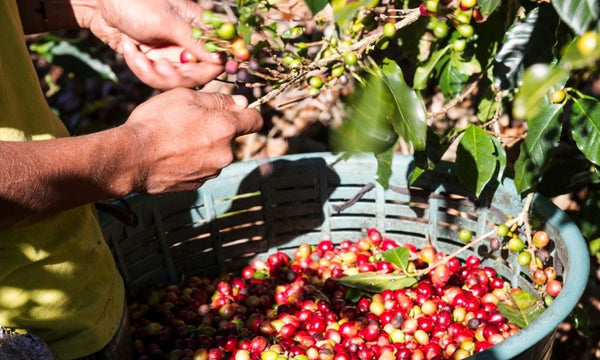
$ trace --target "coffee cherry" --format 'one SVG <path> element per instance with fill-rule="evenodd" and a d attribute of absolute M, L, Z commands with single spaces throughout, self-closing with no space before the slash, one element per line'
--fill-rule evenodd
<path fill-rule="evenodd" d="M 513 237 L 509 240 L 508 245 L 508 249 L 513 252 L 521 252 L 525 247 L 523 240 L 518 237 Z"/>
<path fill-rule="evenodd" d="M 313 87 L 309 87 L 307 91 L 308 95 L 308 96 L 313 97 L 313 98 L 318 96 L 319 94 L 320 96 L 320 89 L 318 88 Z"/>
<path fill-rule="evenodd" d="M 245 43 L 244 39 L 240 37 L 237 37 L 231 41 L 231 50 L 234 57 L 241 61 L 245 61 L 249 59 L 250 55 L 250 53 Z"/>
<path fill-rule="evenodd" d="M 502 224 L 498 226 L 496 230 L 498 236 L 502 237 L 506 237 L 508 234 L 510 230 L 508 226 L 506 224 Z"/>
<path fill-rule="evenodd" d="M 225 22 L 218 28 L 217 33 L 218 37 L 225 40 L 229 40 L 235 37 L 236 35 L 236 28 L 234 24 L 230 22 Z"/>
<path fill-rule="evenodd" d="M 550 240 L 548 233 L 540 230 L 535 233 L 533 237 L 533 243 L 536 247 L 541 248 L 547 246 Z"/>
<path fill-rule="evenodd" d="M 238 68 L 238 62 L 235 60 L 228 60 L 225 64 L 224 68 L 227 73 L 233 74 L 237 72 Z"/>
<path fill-rule="evenodd" d="M 193 27 L 192 30 L 191 34 L 192 38 L 197 39 L 199 39 L 203 37 L 204 35 L 204 30 L 199 27 Z"/>
<path fill-rule="evenodd" d="M 247 70 L 243 68 L 241 68 L 237 70 L 236 75 L 236 81 L 239 82 L 243 83 L 247 81 L 249 75 Z"/>
<path fill-rule="evenodd" d="M 562 284 L 560 281 L 556 280 L 552 280 L 547 283 L 545 289 L 547 294 L 553 297 L 554 297 L 558 296 L 562 289 Z"/>
<path fill-rule="evenodd" d="M 460 0 L 460 8 L 463 10 L 467 10 L 473 8 L 476 4 L 476 0 Z"/>
<path fill-rule="evenodd" d="M 319 89 L 322 87 L 323 83 L 322 78 L 318 76 L 314 76 L 309 79 L 309 85 L 314 88 Z"/>
<path fill-rule="evenodd" d="M 593 54 L 596 50 L 598 46 L 598 34 L 593 31 L 588 31 L 580 36 L 576 44 L 578 50 L 581 55 L 586 56 Z"/>
<path fill-rule="evenodd" d="M 461 229 L 459 232 L 458 237 L 460 241 L 464 243 L 469 243 L 467 242 L 471 241 L 472 236 L 472 232 L 470 230 L 466 229 Z"/>
<path fill-rule="evenodd" d="M 421 3 L 421 5 L 419 7 L 420 15 L 423 16 L 428 17 L 432 15 L 427 9 L 425 3 Z"/>
<path fill-rule="evenodd" d="M 383 35 L 389 38 L 393 38 L 396 34 L 397 31 L 395 26 L 393 23 L 387 22 L 383 27 Z"/>
<path fill-rule="evenodd" d="M 453 43 L 453 50 L 457 52 L 461 52 L 465 50 L 467 43 L 465 39 L 456 39 Z"/>
<path fill-rule="evenodd" d="M 439 22 L 437 23 L 436 23 L 433 29 L 433 32 L 436 37 L 441 39 L 442 38 L 446 37 L 448 33 L 448 25 L 444 22 Z"/>
<path fill-rule="evenodd" d="M 350 51 L 343 53 L 343 59 L 346 65 L 352 66 L 357 64 L 358 60 L 356 53 Z"/>
<path fill-rule="evenodd" d="M 253 72 L 258 72 L 259 70 L 260 72 L 261 66 L 258 60 L 254 59 L 250 59 L 248 62 L 248 69 Z"/>
<path fill-rule="evenodd" d="M 521 251 L 518 256 L 517 261 L 521 266 L 527 266 L 531 263 L 532 257 L 531 259 L 531 254 L 526 250 L 522 251 Z"/>
<path fill-rule="evenodd" d="M 566 95 L 565 91 L 561 89 L 556 89 L 558 90 L 555 90 L 551 93 L 550 98 L 551 102 L 555 104 L 558 104 L 563 102 L 566 96 Z"/>
<path fill-rule="evenodd" d="M 331 75 L 336 78 L 338 78 L 344 74 L 345 70 L 345 68 L 343 64 L 341 64 L 333 67 L 331 71 Z"/>
<path fill-rule="evenodd" d="M 426 0 L 425 3 L 425 8 L 429 14 L 436 14 L 438 10 L 438 6 L 439 6 L 438 0 Z"/>
<path fill-rule="evenodd" d="M 465 38 L 470 38 L 472 35 L 473 37 L 474 31 L 473 26 L 472 26 L 469 24 L 461 24 L 457 26 L 456 29 L 461 36 Z"/>
<path fill-rule="evenodd" d="M 203 46 L 206 51 L 210 53 L 214 53 L 218 51 L 219 51 L 219 46 L 215 43 L 211 41 L 205 42 Z"/>
<path fill-rule="evenodd" d="M 198 62 L 199 59 L 187 49 L 184 49 L 180 54 L 180 62 L 183 63 L 194 63 Z"/>

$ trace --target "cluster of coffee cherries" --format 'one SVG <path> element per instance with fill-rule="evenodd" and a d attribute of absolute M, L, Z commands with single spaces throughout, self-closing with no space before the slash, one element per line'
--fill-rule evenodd
<path fill-rule="evenodd" d="M 219 277 L 191 276 L 179 284 L 173 284 L 157 289 L 147 289 L 129 303 L 129 314 L 137 359 L 202 360 L 206 359 L 263 360 L 292 359 L 296 360 L 407 359 L 462 359 L 495 345 L 520 330 L 501 313 L 496 306 L 521 289 L 513 289 L 490 267 L 482 266 L 479 257 L 470 254 L 463 263 L 456 258 L 447 258 L 430 245 L 419 249 L 410 244 L 400 244 L 382 235 L 375 229 L 369 229 L 367 235 L 354 242 L 346 239 L 337 245 L 326 239 L 315 245 L 302 244 L 288 255 L 280 251 L 271 254 L 265 260 L 255 259 L 236 276 L 224 275 Z M 383 252 L 403 245 L 409 249 L 407 273 L 427 269 L 414 285 L 406 288 L 370 293 L 343 286 L 336 278 L 375 271 L 381 274 L 400 272 L 398 266 L 383 259 Z"/>
<path fill-rule="evenodd" d="M 437 38 L 442 39 L 448 36 L 450 27 L 447 22 L 451 23 L 460 36 L 454 40 L 452 44 L 454 51 L 460 52 L 464 51 L 467 45 L 467 40 L 474 36 L 474 29 L 471 21 L 481 22 L 485 20 L 478 6 L 476 0 L 460 0 L 457 7 L 453 10 L 451 14 L 445 14 L 449 9 L 445 7 L 451 3 L 446 0 L 427 0 L 421 4 L 420 9 L 421 15 L 431 17 L 428 28 Z M 448 16 L 439 16 L 443 14 Z"/>
<path fill-rule="evenodd" d="M 548 250 L 551 240 L 549 234 L 543 230 L 538 230 L 533 233 L 530 246 L 527 246 L 525 241 L 516 233 L 512 231 L 506 224 L 502 224 L 496 227 L 498 238 L 493 238 L 490 243 L 492 250 L 497 250 L 501 245 L 515 255 L 517 263 L 524 268 L 529 270 L 532 283 L 544 297 L 545 304 L 549 306 L 562 289 L 562 283 L 558 278 L 557 270 L 552 265 L 552 259 Z M 461 229 L 458 235 L 460 241 L 467 243 L 471 241 L 472 237 L 472 231 L 465 229 Z"/>

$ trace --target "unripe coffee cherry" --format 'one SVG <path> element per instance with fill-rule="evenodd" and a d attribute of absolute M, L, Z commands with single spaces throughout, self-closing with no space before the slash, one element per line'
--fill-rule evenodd
<path fill-rule="evenodd" d="M 503 237 L 507 236 L 509 232 L 510 229 L 509 228 L 506 224 L 502 224 L 498 226 L 496 230 L 498 236 Z"/>
<path fill-rule="evenodd" d="M 465 39 L 456 39 L 453 43 L 453 50 L 457 52 L 461 52 L 465 50 L 467 43 Z"/>
<path fill-rule="evenodd" d="M 578 50 L 581 55 L 586 56 L 590 55 L 596 51 L 598 44 L 598 34 L 593 31 L 588 31 L 579 37 L 576 44 Z"/>
<path fill-rule="evenodd" d="M 203 37 L 204 35 L 204 31 L 199 27 L 193 27 L 192 30 L 191 34 L 192 38 L 197 39 L 199 39 Z"/>
<path fill-rule="evenodd" d="M 391 38 L 395 36 L 397 31 L 395 26 L 393 23 L 387 22 L 383 27 L 383 33 L 385 37 Z"/>
<path fill-rule="evenodd" d="M 434 26 L 433 31 L 434 35 L 438 38 L 443 38 L 447 36 L 448 32 L 448 25 L 444 22 L 439 22 Z"/>
<path fill-rule="evenodd" d="M 550 98 L 551 102 L 555 104 L 562 103 L 564 100 L 566 96 L 566 95 L 565 91 L 561 89 L 556 89 L 558 90 L 555 90 L 551 93 Z"/>
<path fill-rule="evenodd" d="M 467 38 L 471 37 L 474 33 L 474 31 L 473 27 L 469 24 L 461 24 L 457 26 L 456 29 L 462 37 Z"/>
<path fill-rule="evenodd" d="M 460 8 L 463 10 L 465 10 L 473 8 L 476 4 L 476 0 L 461 0 L 460 3 Z"/>
<path fill-rule="evenodd" d="M 322 87 L 323 83 L 322 78 L 318 76 L 314 76 L 309 79 L 309 85 L 314 88 L 316 88 L 318 89 Z"/>
<path fill-rule="evenodd" d="M 350 66 L 357 64 L 358 59 L 356 53 L 350 51 L 343 53 L 343 59 L 345 63 L 346 64 Z"/>
<path fill-rule="evenodd" d="M 458 237 L 460 241 L 464 243 L 469 243 L 467 242 L 471 241 L 472 236 L 472 232 L 470 230 L 466 229 L 461 229 L 459 232 Z"/>
<path fill-rule="evenodd" d="M 229 40 L 235 37 L 236 33 L 236 28 L 234 24 L 230 22 L 225 22 L 227 23 L 224 23 L 219 27 L 217 31 L 217 35 L 222 39 L 227 40 Z"/>

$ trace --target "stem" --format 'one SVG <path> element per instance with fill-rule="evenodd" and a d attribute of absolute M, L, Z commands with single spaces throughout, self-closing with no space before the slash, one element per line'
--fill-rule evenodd
<path fill-rule="evenodd" d="M 343 53 L 347 51 L 364 52 L 367 48 L 375 43 L 384 36 L 382 31 L 379 31 L 343 49 L 332 55 L 315 61 L 299 69 L 297 74 L 292 76 L 280 83 L 278 87 L 252 103 L 247 107 L 252 108 L 256 108 L 263 104 L 272 100 L 289 88 L 292 85 L 305 79 L 310 72 L 325 67 L 331 63 L 342 59 Z M 419 9 L 411 9 L 406 12 L 406 16 L 400 21 L 395 24 L 397 30 L 406 27 L 419 19 L 420 15 Z"/>
<path fill-rule="evenodd" d="M 487 238 L 496 234 L 497 229 L 493 229 L 485 234 L 471 241 L 451 254 L 446 256 L 440 260 L 430 265 L 426 268 L 417 271 L 415 275 L 420 276 L 425 275 L 434 269 L 439 265 L 447 263 L 448 260 L 455 257 L 462 252 L 473 247 Z M 532 247 L 531 234 L 528 222 L 528 217 L 533 197 L 533 193 L 529 193 L 527 197 L 520 213 L 514 218 L 509 220 L 505 223 L 509 228 L 516 224 L 520 226 L 525 224 L 526 234 L 528 231 L 528 237 L 529 251 L 533 251 Z M 532 252 L 532 261 L 533 263 L 535 258 Z"/>

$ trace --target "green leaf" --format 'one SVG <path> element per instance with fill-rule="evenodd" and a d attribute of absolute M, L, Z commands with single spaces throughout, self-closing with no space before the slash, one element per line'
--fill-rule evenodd
<path fill-rule="evenodd" d="M 409 259 L 409 249 L 405 247 L 401 246 L 402 247 L 393 248 L 386 251 L 381 254 L 384 260 L 389 262 L 397 266 L 405 272 L 407 268 Z"/>
<path fill-rule="evenodd" d="M 578 224 L 584 237 L 587 239 L 595 239 L 600 238 L 600 213 L 598 210 L 600 207 L 600 190 L 596 189 L 589 198 L 582 204 L 578 213 L 579 218 L 578 220 Z M 600 246 L 600 239 L 595 242 Z M 600 251 L 599 247 L 598 251 Z"/>
<path fill-rule="evenodd" d="M 503 106 L 501 101 L 496 101 L 496 94 L 490 86 L 486 87 L 478 105 L 478 110 L 477 115 L 479 120 L 484 123 L 492 119 L 497 112 L 502 110 Z"/>
<path fill-rule="evenodd" d="M 357 303 L 361 298 L 363 296 L 363 292 L 360 289 L 356 288 L 348 288 L 345 295 L 345 300 L 353 303 Z"/>
<path fill-rule="evenodd" d="M 390 119 L 393 127 L 397 134 L 413 146 L 414 150 L 421 150 L 425 148 L 425 144 L 427 128 L 426 120 L 427 120 L 425 109 L 423 103 L 415 91 L 408 86 L 404 79 L 402 70 L 395 61 L 385 58 L 381 70 L 381 75 L 389 93 L 392 97 L 395 105 L 395 115 Z"/>
<path fill-rule="evenodd" d="M 496 136 L 491 136 L 491 138 L 495 148 L 496 162 L 496 168 L 497 174 L 496 178 L 498 182 L 501 182 L 507 163 L 507 159 L 506 152 L 500 140 Z"/>
<path fill-rule="evenodd" d="M 413 88 L 416 90 L 421 90 L 426 88 L 428 80 L 435 67 L 438 63 L 446 54 L 451 47 L 450 45 L 449 45 L 439 50 L 435 51 L 424 65 L 418 67 L 415 72 L 413 80 Z"/>
<path fill-rule="evenodd" d="M 395 152 L 395 145 L 387 150 L 381 153 L 375 155 L 377 162 L 377 181 L 381 184 L 384 189 L 387 189 L 389 185 L 389 180 L 392 174 L 392 162 Z"/>
<path fill-rule="evenodd" d="M 67 41 L 63 40 L 57 41 L 56 37 L 49 37 L 50 41 L 46 42 L 44 46 L 29 46 L 32 51 L 37 52 L 47 60 L 53 64 L 64 68 L 71 73 L 78 77 L 99 77 L 116 82 L 117 78 L 116 74 L 112 71 L 111 67 L 100 59 L 92 57 L 90 53 L 90 49 L 86 48 L 78 41 Z"/>
<path fill-rule="evenodd" d="M 555 32 L 558 22 L 558 18 L 550 6 L 546 5 L 535 8 L 528 13 L 526 17 L 512 25 L 506 34 L 502 44 L 494 59 L 494 65 L 493 69 L 494 79 L 494 85 L 503 89 L 511 89 L 515 87 L 523 71 L 526 67 L 539 62 L 548 62 L 553 59 L 551 51 L 552 47 L 556 41 Z"/>
<path fill-rule="evenodd" d="M 600 57 L 600 47 L 597 46 L 594 51 L 588 54 L 582 55 L 578 48 L 577 44 L 579 37 L 577 37 L 568 44 L 564 48 L 561 60 L 560 65 L 567 70 L 574 70 L 581 69 L 594 66 L 594 65 Z M 595 34 L 597 41 L 600 42 L 600 35 Z"/>
<path fill-rule="evenodd" d="M 586 31 L 592 29 L 596 24 L 599 18 L 600 11 L 600 3 L 595 0 L 552 0 L 552 5 L 562 20 L 577 34 L 581 35 Z"/>
<path fill-rule="evenodd" d="M 499 0 L 478 0 L 476 4 L 480 7 L 481 14 L 485 16 L 490 14 L 500 5 L 501 1 Z"/>
<path fill-rule="evenodd" d="M 448 60 L 442 67 L 438 85 L 440 89 L 444 94 L 447 99 L 449 99 L 460 93 L 464 88 L 468 80 L 469 76 L 460 73 L 460 71 Z"/>
<path fill-rule="evenodd" d="M 562 123 L 560 120 L 563 110 L 563 104 L 553 104 L 547 98 L 545 104 L 536 116 L 528 120 L 528 132 L 524 142 L 521 144 L 519 157 L 515 163 L 515 185 L 519 193 L 522 194 L 536 186 L 545 171 L 548 167 L 558 143 L 562 129 Z"/>
<path fill-rule="evenodd" d="M 328 0 L 305 0 L 306 5 L 308 6 L 311 11 L 313 15 L 318 13 L 319 12 L 328 4 Z"/>
<path fill-rule="evenodd" d="M 569 74 L 566 70 L 546 64 L 537 64 L 528 68 L 525 72 L 522 79 L 523 84 L 520 87 L 513 104 L 513 114 L 516 119 L 530 119 L 536 117 L 552 90 L 556 88 L 561 88 L 568 78 Z"/>
<path fill-rule="evenodd" d="M 515 294 L 508 294 L 511 301 L 511 304 L 503 303 L 498 303 L 498 309 L 502 315 L 506 317 L 510 321 L 522 328 L 528 325 L 538 316 L 544 311 L 543 303 L 533 295 L 526 291 L 522 291 Z"/>
<path fill-rule="evenodd" d="M 410 287 L 417 283 L 417 278 L 401 273 L 393 273 L 383 274 L 375 272 L 366 272 L 335 279 L 342 284 L 350 288 L 356 288 L 365 291 L 378 293 L 387 290 L 396 290 Z"/>
<path fill-rule="evenodd" d="M 367 8 L 371 8 L 375 6 L 379 3 L 379 0 L 332 0 L 331 3 L 333 9 L 335 22 L 340 28 L 344 29 L 357 17 L 358 13 L 361 9 Z"/>
<path fill-rule="evenodd" d="M 367 78 L 365 86 L 358 88 L 349 98 L 347 102 L 347 113 L 341 126 L 331 132 L 331 143 L 334 151 L 342 151 L 351 153 L 362 152 L 371 152 L 375 154 L 381 153 L 395 146 L 398 137 L 389 121 L 388 116 L 394 113 L 395 107 L 392 97 L 380 76 L 371 73 Z"/>
<path fill-rule="evenodd" d="M 579 306 L 576 306 L 570 314 L 569 318 L 575 329 L 582 332 L 583 336 L 590 336 L 592 333 L 589 327 L 589 317 L 587 311 Z"/>
<path fill-rule="evenodd" d="M 456 155 L 456 169 L 459 180 L 478 197 L 486 185 L 494 176 L 497 165 L 497 160 L 495 155 L 496 149 L 490 135 L 477 126 L 472 125 L 467 128 L 459 142 Z"/>
<path fill-rule="evenodd" d="M 600 165 L 600 100 L 587 96 L 574 100 L 570 121 L 572 132 L 572 136 L 576 143 L 578 148 L 586 157 L 589 160 L 596 165 Z"/>
<path fill-rule="evenodd" d="M 465 58 L 457 52 L 451 52 L 450 60 L 453 66 L 456 67 L 457 71 L 461 74 L 468 76 L 479 73 L 482 71 L 481 65 L 476 57 L 472 56 L 469 58 Z"/>

